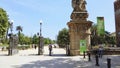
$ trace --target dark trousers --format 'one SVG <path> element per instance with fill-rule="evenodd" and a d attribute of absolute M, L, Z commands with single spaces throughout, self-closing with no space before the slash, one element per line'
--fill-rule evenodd
<path fill-rule="evenodd" d="M 51 56 L 52 50 L 49 50 L 49 56 Z"/>
<path fill-rule="evenodd" d="M 100 50 L 98 52 L 99 57 L 102 58 L 103 52 L 104 51 Z"/>

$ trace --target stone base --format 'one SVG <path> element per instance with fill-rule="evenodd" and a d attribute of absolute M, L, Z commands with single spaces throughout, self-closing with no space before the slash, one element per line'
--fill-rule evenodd
<path fill-rule="evenodd" d="M 9 49 L 8 54 L 9 55 L 14 55 L 18 53 L 19 52 L 18 49 Z"/>
<path fill-rule="evenodd" d="M 80 55 L 80 50 L 70 50 L 70 55 L 73 56 Z"/>

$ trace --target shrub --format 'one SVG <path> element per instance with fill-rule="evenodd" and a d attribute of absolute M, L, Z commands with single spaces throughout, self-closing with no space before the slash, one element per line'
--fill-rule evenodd
<path fill-rule="evenodd" d="M 29 49 L 31 47 L 29 46 L 18 46 L 18 49 L 22 50 Z"/>

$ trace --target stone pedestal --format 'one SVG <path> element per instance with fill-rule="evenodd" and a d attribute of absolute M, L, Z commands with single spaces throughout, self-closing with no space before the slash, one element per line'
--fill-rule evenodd
<path fill-rule="evenodd" d="M 18 48 L 17 50 L 18 42 L 18 37 L 13 35 L 14 34 L 10 34 L 10 39 L 9 37 L 10 41 L 9 44 L 10 42 L 9 46 L 8 55 L 13 55 L 18 53 Z"/>
<path fill-rule="evenodd" d="M 92 22 L 83 20 L 78 20 L 80 21 L 72 21 L 68 22 L 69 29 L 70 41 L 70 55 L 80 55 L 80 40 L 86 40 L 87 44 L 85 45 L 87 45 L 87 49 L 89 49 L 90 45 L 90 36 L 91 32 L 90 34 L 90 28 L 92 24 Z"/>

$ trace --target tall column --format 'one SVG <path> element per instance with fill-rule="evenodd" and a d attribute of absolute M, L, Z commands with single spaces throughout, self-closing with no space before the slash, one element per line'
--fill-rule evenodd
<path fill-rule="evenodd" d="M 81 45 L 80 40 L 85 40 L 86 42 L 86 46 L 88 50 L 90 46 L 90 36 L 91 32 L 90 31 L 90 27 L 92 26 L 92 22 L 91 21 L 87 21 L 88 15 L 88 14 L 85 7 L 81 7 L 84 6 L 85 6 L 86 2 L 85 0 L 79 0 L 81 1 L 73 0 L 72 1 L 73 11 L 71 15 L 71 21 L 67 23 L 67 24 L 69 28 L 70 42 L 70 55 L 80 55 L 80 43 Z"/>

